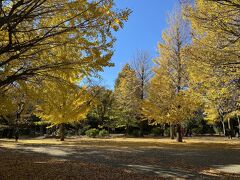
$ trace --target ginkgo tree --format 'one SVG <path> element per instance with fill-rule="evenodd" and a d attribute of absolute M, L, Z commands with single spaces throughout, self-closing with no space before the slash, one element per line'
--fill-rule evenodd
<path fill-rule="evenodd" d="M 197 111 L 201 104 L 199 95 L 192 90 L 184 90 L 177 93 L 172 83 L 172 79 L 169 75 L 164 73 L 164 69 L 160 68 L 155 74 L 150 83 L 148 90 L 148 95 L 147 99 L 143 103 L 143 109 L 142 113 L 148 118 L 151 124 L 162 124 L 169 123 L 173 129 L 176 124 L 177 128 L 177 141 L 182 142 L 182 137 L 181 124 L 186 121 L 195 116 L 195 112 Z M 174 137 L 174 133 L 170 126 L 170 133 L 172 140 Z"/>
<path fill-rule="evenodd" d="M 199 64 L 205 63 L 211 68 L 224 70 L 226 75 L 231 75 L 231 78 L 239 78 L 240 62 L 240 50 L 239 52 L 240 44 L 239 37 L 240 35 L 239 24 L 240 9 L 239 11 L 240 2 L 237 0 L 223 0 L 219 1 L 211 0 L 196 0 L 193 5 L 187 4 L 184 9 L 184 14 L 186 18 L 190 23 L 192 28 L 192 34 L 193 39 L 191 47 L 188 52 L 192 55 L 191 59 L 195 59 Z"/>
<path fill-rule="evenodd" d="M 0 38 L 1 36 L 0 45 L 0 115 L 5 114 L 12 109 L 13 87 L 19 87 L 24 95 L 26 88 L 20 88 L 24 84 L 31 93 L 33 105 L 37 105 L 38 109 L 37 114 L 44 119 L 48 119 L 55 124 L 62 122 L 68 122 L 79 119 L 89 108 L 79 108 L 79 112 L 73 110 L 80 106 L 80 97 L 83 101 L 88 97 L 83 90 L 85 88 L 81 88 L 77 91 L 74 87 L 71 91 L 68 86 L 75 86 L 84 78 L 94 75 L 105 67 L 114 65 L 110 61 L 113 51 L 112 49 L 115 39 L 112 33 L 123 27 L 123 22 L 127 20 L 130 10 L 116 10 L 115 5 L 113 0 L 100 0 L 96 1 L 78 0 L 74 1 L 62 0 L 39 0 L 19 1 L 12 0 L 8 1 L 0 1 Z M 70 118 L 57 118 L 61 111 L 57 107 L 57 103 L 62 104 L 69 117 Z M 48 107 L 52 107 L 54 110 L 47 111 Z M 62 103 L 66 100 L 66 106 Z M 65 100 L 61 98 L 68 96 Z M 73 107 L 70 106 L 71 102 Z"/>
<path fill-rule="evenodd" d="M 126 130 L 126 134 L 129 134 L 131 126 L 132 127 L 137 127 L 138 125 L 137 119 L 140 115 L 140 89 L 138 79 L 137 79 L 135 71 L 131 68 L 129 64 L 127 64 L 123 67 L 122 71 L 119 74 L 117 79 L 115 83 L 114 92 L 114 97 L 113 106 L 116 123 L 118 127 L 124 127 Z"/>
<path fill-rule="evenodd" d="M 11 132 L 15 134 L 16 141 L 18 140 L 19 136 L 19 129 L 22 125 L 26 124 L 25 125 L 29 123 L 29 118 L 31 115 L 31 110 L 33 106 L 32 102 L 33 98 L 34 95 L 32 94 L 31 87 L 27 86 L 28 85 L 21 81 L 21 85 L 14 85 L 9 89 L 7 94 L 5 93 L 0 94 L 2 102 L 0 104 L 0 117 L 3 121 L 5 125 L 9 125 L 7 126 L 13 131 Z"/>
<path fill-rule="evenodd" d="M 90 95 L 87 91 L 86 87 L 80 87 L 76 85 L 69 85 L 58 83 L 46 82 L 45 87 L 39 94 L 34 112 L 34 114 L 43 120 L 49 122 L 53 125 L 60 125 L 60 138 L 62 142 L 64 139 L 64 124 L 72 123 L 78 121 L 83 120 L 86 116 L 92 105 L 93 101 Z"/>
<path fill-rule="evenodd" d="M 78 0 L 74 1 L 62 0 L 43 0 L 37 1 L 33 0 L 25 1 L 19 1 L 11 0 L 9 1 L 0 1 L 0 28 L 1 26 L 0 35 L 1 39 L 0 56 L 0 89 L 4 88 L 10 84 L 28 80 L 37 81 L 35 77 L 49 77 L 49 72 L 64 73 L 68 72 L 68 76 L 75 76 L 76 74 L 71 72 L 78 70 L 82 73 L 91 70 L 102 70 L 102 67 L 111 65 L 109 61 L 112 54 L 112 47 L 115 40 L 112 34 L 113 29 L 116 31 L 123 26 L 123 22 L 127 19 L 130 12 L 129 10 L 118 11 L 114 10 L 114 0 L 100 0 L 96 1 Z M 63 53 L 72 58 L 61 58 Z"/>
<path fill-rule="evenodd" d="M 222 73 L 218 71 L 218 72 L 211 73 L 211 77 L 209 72 L 207 75 L 203 73 L 197 76 L 199 77 L 197 78 L 202 77 L 203 79 L 200 84 L 198 82 L 198 91 L 202 94 L 202 98 L 204 102 L 205 106 L 206 120 L 208 120 L 208 122 L 213 123 L 217 121 L 221 122 L 224 136 L 226 134 L 226 130 L 225 123 L 227 120 L 228 124 L 228 129 L 232 129 L 230 121 L 230 118 L 228 118 L 229 114 L 231 114 L 239 109 L 239 103 L 238 105 L 240 92 L 238 86 L 238 82 L 233 80 L 234 81 L 225 81 L 226 79 L 222 74 Z M 204 78 L 208 77 L 206 82 Z M 196 69 L 191 69 L 194 70 Z"/>
<path fill-rule="evenodd" d="M 185 50 L 189 42 L 189 37 L 186 21 L 183 20 L 180 10 L 175 10 L 169 19 L 169 29 L 162 33 L 162 42 L 158 46 L 160 57 L 156 58 L 154 62 L 158 65 L 155 69 L 155 74 L 150 83 L 149 87 L 148 96 L 147 100 L 143 104 L 143 113 L 150 119 L 157 123 L 167 123 L 171 124 L 171 130 L 176 124 L 177 130 L 177 141 L 182 143 L 182 130 L 181 123 L 186 120 L 192 117 L 197 109 L 199 104 L 195 96 L 194 92 L 189 85 L 187 63 L 189 59 L 186 55 Z M 173 135 L 170 136 L 173 138 Z"/>
<path fill-rule="evenodd" d="M 239 18 L 240 13 L 239 9 L 240 3 L 236 0 L 223 0 L 219 1 L 211 0 L 196 0 L 193 5 L 189 4 L 185 5 L 184 11 L 184 15 L 191 25 L 192 29 L 192 43 L 188 48 L 187 53 L 190 58 L 189 67 L 189 78 L 196 88 L 202 95 L 203 99 L 205 102 L 205 110 L 207 115 L 207 119 L 211 121 L 220 120 L 223 126 L 223 132 L 225 135 L 225 123 L 227 114 L 230 114 L 239 109 L 239 90 L 240 84 L 239 78 L 240 70 L 239 66 L 240 54 L 239 55 L 240 43 L 239 38 L 240 32 L 239 25 L 240 27 Z"/>

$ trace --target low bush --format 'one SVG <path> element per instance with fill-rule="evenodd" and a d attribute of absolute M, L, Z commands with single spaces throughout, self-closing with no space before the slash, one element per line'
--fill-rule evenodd
<path fill-rule="evenodd" d="M 170 137 L 170 128 L 166 128 L 164 131 L 164 136 Z"/>
<path fill-rule="evenodd" d="M 78 135 L 85 135 L 86 133 L 85 132 L 90 129 L 91 126 L 89 125 L 85 125 L 87 126 L 82 126 L 84 127 L 78 130 Z"/>
<path fill-rule="evenodd" d="M 104 137 L 109 136 L 109 132 L 107 130 L 103 129 L 99 131 L 99 135 L 100 137 Z"/>
<path fill-rule="evenodd" d="M 99 130 L 95 128 L 91 128 L 93 129 L 90 129 L 86 131 L 85 130 L 85 134 L 89 137 L 95 138 L 95 137 L 99 135 Z"/>
<path fill-rule="evenodd" d="M 133 130 L 132 130 L 130 134 L 131 135 L 135 137 L 140 137 L 141 135 L 141 134 L 140 130 L 135 130 L 137 129 Z"/>
<path fill-rule="evenodd" d="M 151 130 L 151 134 L 155 135 L 153 136 L 158 136 L 163 135 L 163 129 L 162 129 L 159 127 L 155 127 Z"/>

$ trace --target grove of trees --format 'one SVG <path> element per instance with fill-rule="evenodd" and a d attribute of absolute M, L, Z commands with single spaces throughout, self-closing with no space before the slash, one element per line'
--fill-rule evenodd
<path fill-rule="evenodd" d="M 104 135 L 111 133 L 124 133 L 130 136 L 141 136 L 150 134 L 159 135 L 165 135 L 182 143 L 183 135 L 201 134 L 206 133 L 211 134 L 218 133 L 232 136 L 240 132 L 240 20 L 240 0 L 205 0 L 181 1 L 181 5 L 173 10 L 167 20 L 168 24 L 157 47 L 159 56 L 153 58 L 145 51 L 137 52 L 131 63 L 124 65 L 116 80 L 113 91 L 100 85 L 90 85 L 86 79 L 97 78 L 104 67 L 110 67 L 114 65 L 111 61 L 115 39 L 113 32 L 121 29 L 131 13 L 129 9 L 117 10 L 113 0 L 99 0 L 95 1 L 79 0 L 72 1 L 56 0 L 19 0 L 2 0 L 0 6 L 0 135 L 4 137 L 11 137 L 19 131 L 23 134 L 29 134 L 44 130 L 46 134 L 58 132 L 60 139 L 64 140 L 65 134 L 92 134 L 100 130 L 99 134 Z"/>

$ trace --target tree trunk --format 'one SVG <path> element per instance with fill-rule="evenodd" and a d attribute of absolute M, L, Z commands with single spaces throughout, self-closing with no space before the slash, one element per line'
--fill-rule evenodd
<path fill-rule="evenodd" d="M 16 120 L 15 124 L 16 122 L 15 127 L 15 132 L 14 133 L 15 137 L 15 141 L 18 142 L 19 136 L 19 129 L 18 125 L 19 127 L 18 123 L 20 120 L 20 113 L 17 112 L 16 119 Z"/>
<path fill-rule="evenodd" d="M 143 130 L 144 122 L 140 120 L 140 125 L 139 123 L 140 127 L 140 134 L 139 134 L 142 138 L 143 136 Z"/>
<path fill-rule="evenodd" d="M 127 123 L 126 128 L 126 135 L 129 136 L 129 125 Z"/>
<path fill-rule="evenodd" d="M 177 124 L 177 142 L 182 142 L 182 133 L 181 124 Z"/>
<path fill-rule="evenodd" d="M 174 139 L 174 133 L 175 135 L 174 130 L 174 125 L 172 124 L 170 124 L 170 138 L 173 139 Z"/>
<path fill-rule="evenodd" d="M 237 114 L 238 126 L 238 137 L 240 137 L 240 120 L 238 115 Z"/>
<path fill-rule="evenodd" d="M 228 129 L 231 130 L 232 130 L 231 121 L 229 117 L 228 119 Z"/>
<path fill-rule="evenodd" d="M 60 125 L 60 141 L 64 141 L 64 124 L 62 122 Z"/>
<path fill-rule="evenodd" d="M 226 135 L 226 131 L 224 121 L 223 119 L 221 122 L 222 124 L 224 137 Z"/>
<path fill-rule="evenodd" d="M 40 135 L 43 136 L 44 134 L 43 129 L 43 125 L 40 125 Z"/>
<path fill-rule="evenodd" d="M 17 126 L 15 129 L 15 141 L 18 142 L 19 136 L 19 128 Z"/>

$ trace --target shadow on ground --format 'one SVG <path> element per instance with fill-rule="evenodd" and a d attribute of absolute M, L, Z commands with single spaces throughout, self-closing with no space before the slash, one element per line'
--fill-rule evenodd
<path fill-rule="evenodd" d="M 51 165 L 51 162 L 56 162 L 60 163 L 65 162 L 61 165 L 68 163 L 85 163 L 92 166 L 103 166 L 107 169 L 116 169 L 120 172 L 131 174 L 131 173 L 136 174 L 131 178 L 137 179 L 137 175 L 146 176 L 146 178 L 177 178 L 196 179 L 200 178 L 213 179 L 221 177 L 227 179 L 240 178 L 240 155 L 239 144 L 219 143 L 202 143 L 182 144 L 152 143 L 153 144 L 143 142 L 139 143 L 123 142 L 103 142 L 96 140 L 87 141 L 80 139 L 57 144 L 16 143 L 0 140 L 0 152 L 17 154 L 17 158 L 32 156 L 36 157 L 32 163 L 39 164 L 46 164 Z M 49 158 L 46 160 L 42 157 Z M 99 171 L 100 174 L 104 171 Z"/>

